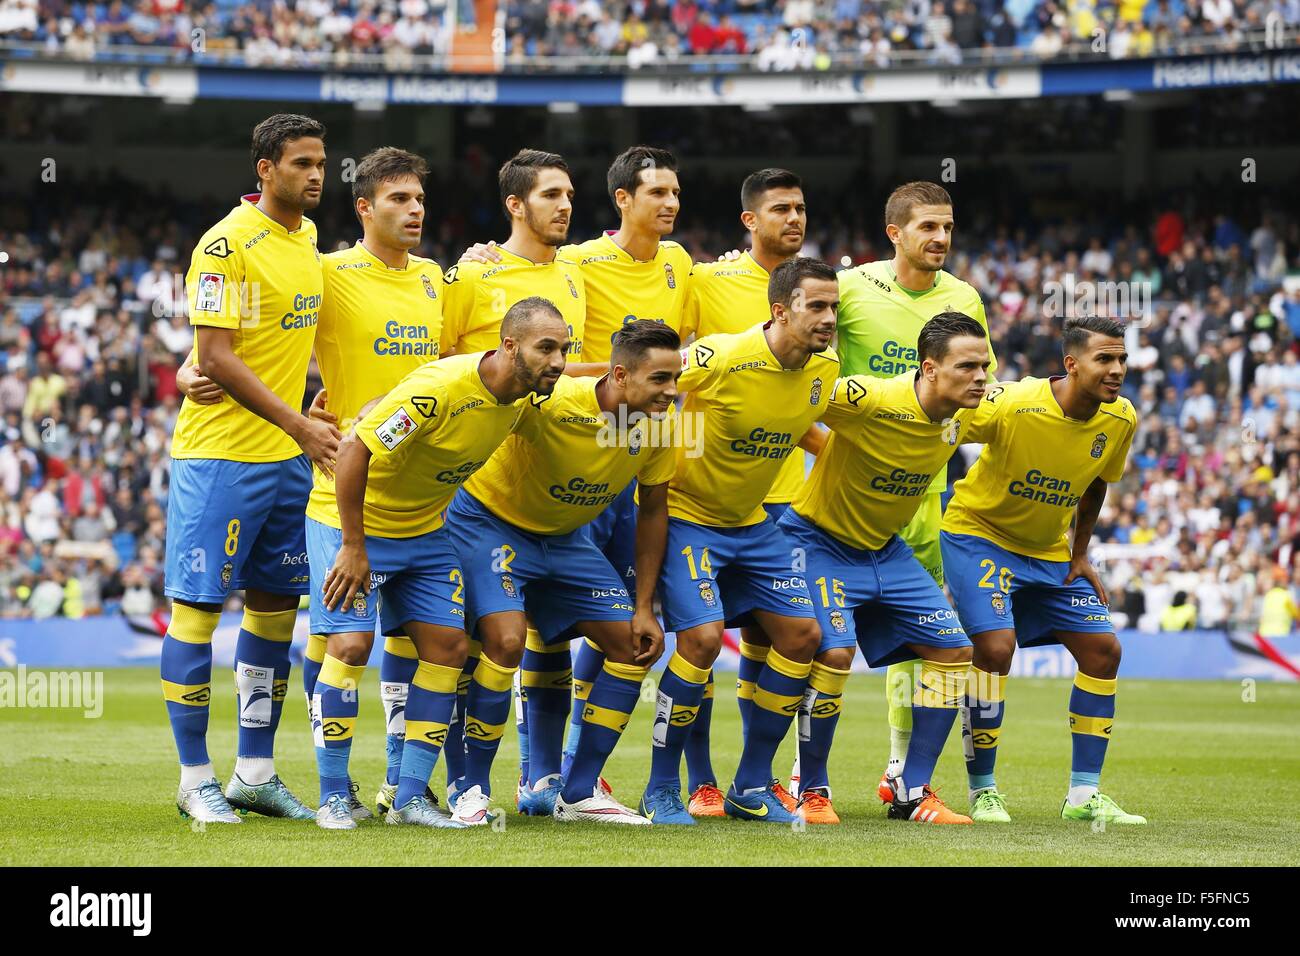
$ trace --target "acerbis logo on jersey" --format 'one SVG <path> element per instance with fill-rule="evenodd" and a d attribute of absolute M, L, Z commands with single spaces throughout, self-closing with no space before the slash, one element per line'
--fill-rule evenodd
<path fill-rule="evenodd" d="M 403 407 L 402 406 L 375 429 L 375 435 L 387 449 L 392 450 L 416 430 L 416 424 Z"/>

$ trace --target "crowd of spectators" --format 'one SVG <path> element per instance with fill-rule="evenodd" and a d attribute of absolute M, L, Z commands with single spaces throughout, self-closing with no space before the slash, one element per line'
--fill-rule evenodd
<path fill-rule="evenodd" d="M 1267 28 L 1283 27 L 1290 43 L 1300 22 L 1300 0 L 615 0 L 501 0 L 498 6 L 504 31 L 499 48 L 508 69 L 524 68 L 544 56 L 603 58 L 625 55 L 633 68 L 706 55 L 749 55 L 762 70 L 825 69 L 837 62 L 888 67 L 905 55 L 939 63 L 960 63 L 985 49 L 1019 49 L 1020 55 L 1034 60 L 1086 53 L 1120 58 L 1176 52 L 1207 38 L 1230 48 L 1262 43 Z M 359 54 L 379 58 L 388 70 L 412 69 L 415 57 L 446 54 L 451 40 L 447 0 L 169 0 L 0 0 L 0 38 L 36 43 L 53 53 L 88 59 L 122 45 L 159 48 L 187 58 L 211 54 L 253 65 L 345 65 Z M 456 22 L 463 28 L 475 27 L 474 2 L 458 0 Z"/>
<path fill-rule="evenodd" d="M 1119 58 L 1167 53 L 1206 39 L 1237 47 L 1270 25 L 1300 25 L 1300 3 L 1295 0 L 964 0 L 633 0 L 610 3 L 580 0 L 511 0 L 505 6 L 510 65 L 524 66 L 536 55 L 597 56 L 626 55 L 633 68 L 695 56 L 749 54 L 762 70 L 824 69 L 836 63 L 870 64 L 884 69 L 905 56 L 939 63 L 958 64 L 983 50 L 1020 48 L 1021 54 L 1035 60 L 1088 52 Z"/>
<path fill-rule="evenodd" d="M 1278 568 L 1300 568 L 1295 552 L 1300 531 L 1300 293 L 1285 278 L 1300 271 L 1300 223 L 1291 204 L 1278 198 L 1251 212 L 1184 191 L 1186 198 L 1118 229 L 1094 219 L 998 216 L 970 204 L 948 268 L 980 289 L 1004 379 L 1059 370 L 1059 321 L 1071 309 L 1115 314 L 1129 325 L 1130 370 L 1126 390 L 1142 417 L 1126 477 L 1111 490 L 1094 538 L 1118 621 L 1153 628 L 1181 591 L 1203 626 L 1250 624 Z M 193 340 L 183 310 L 182 280 L 192 244 L 220 209 L 153 199 L 125 182 L 98 182 L 76 191 L 77 203 L 46 208 L 18 224 L 14 206 L 0 229 L 0 586 L 0 616 L 146 614 L 166 608 L 161 592 L 170 437 L 179 404 L 173 376 Z M 841 265 L 889 256 L 888 246 L 866 219 L 850 219 L 831 193 L 810 188 L 810 228 L 803 252 Z M 700 260 L 743 245 L 746 237 L 734 218 L 702 207 L 685 211 L 676 237 Z M 470 209 L 456 208 L 430 222 L 422 251 L 450 266 L 469 243 L 497 234 Z M 340 196 L 338 210 L 317 215 L 322 251 L 354 241 L 356 226 Z M 583 219 L 573 233 L 584 235 L 609 223 Z"/>

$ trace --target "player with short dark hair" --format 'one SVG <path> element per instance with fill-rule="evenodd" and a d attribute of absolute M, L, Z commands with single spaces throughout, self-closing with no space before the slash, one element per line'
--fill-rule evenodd
<path fill-rule="evenodd" d="M 724 810 L 736 818 L 790 823 L 796 819 L 772 790 L 771 761 L 802 698 L 820 636 L 807 586 L 788 541 L 761 505 L 783 463 L 823 409 L 839 368 L 831 343 L 838 300 L 834 269 L 815 259 L 794 259 L 777 267 L 768 284 L 771 320 L 739 334 L 703 336 L 682 353 L 683 416 L 699 416 L 703 427 L 702 456 L 680 453 L 669 491 L 669 542 L 660 586 L 665 623 L 677 633 L 677 647 L 660 682 L 653 727 L 651 776 L 641 803 L 642 813 L 657 823 L 694 824 L 679 794 L 682 750 L 703 699 L 708 676 L 720 649 L 724 626 L 756 619 L 774 644 L 757 679 L 742 756 Z"/>
<path fill-rule="evenodd" d="M 465 715 L 466 769 L 464 782 L 452 796 L 453 818 L 470 826 L 489 822 L 490 772 L 509 711 L 512 677 L 526 650 L 542 657 L 580 633 L 597 642 L 606 659 L 584 706 L 584 729 L 566 778 L 560 779 L 562 737 L 548 733 L 531 746 L 528 769 L 551 795 L 556 820 L 642 825 L 649 822 L 597 787 L 600 771 L 627 723 L 648 668 L 662 651 L 663 634 L 653 611 L 653 592 L 639 592 L 633 605 L 620 577 L 592 541 L 586 527 L 636 477 L 640 487 L 636 561 L 638 574 L 657 578 L 667 531 L 667 482 L 674 469 L 672 414 L 680 363 L 676 334 L 653 323 L 635 322 L 617 334 L 613 351 L 622 359 L 600 379 L 564 377 L 551 395 L 531 397 L 514 433 L 481 471 L 468 481 L 448 509 L 448 531 L 466 575 L 466 625 L 481 640 L 482 652 L 470 686 Z M 555 678 L 567 671 L 567 655 L 559 655 L 557 666 L 536 662 L 534 673 Z M 529 634 L 524 611 L 537 630 Z"/>
<path fill-rule="evenodd" d="M 325 169 L 324 126 L 309 117 L 278 113 L 254 129 L 252 153 L 260 187 L 202 236 L 194 251 L 186 281 L 191 325 L 195 326 L 195 366 L 225 394 L 210 404 L 185 400 L 175 426 L 167 523 L 166 594 L 173 599 L 172 617 L 161 653 L 162 688 L 181 761 L 180 812 L 205 822 L 239 822 L 231 808 L 307 820 L 315 814 L 294 797 L 274 771 L 273 748 L 290 670 L 289 651 L 299 597 L 308 591 L 303 516 L 311 486 L 311 464 L 332 471 L 340 437 L 334 425 L 302 415 L 304 389 L 322 300 L 322 280 L 315 226 L 303 213 L 319 204 Z M 234 657 L 240 731 L 236 767 L 223 796 L 206 748 L 213 633 L 229 591 L 246 589 L 244 614 Z"/>
<path fill-rule="evenodd" d="M 964 438 L 986 444 L 970 473 L 957 484 L 942 523 L 943 559 L 958 616 L 974 645 L 974 661 L 967 689 L 966 736 L 972 815 L 976 821 L 1009 822 L 1004 799 L 995 782 L 994 767 L 1004 713 L 1005 682 L 1015 648 L 1061 643 L 1079 664 L 1068 708 L 1073 750 L 1068 792 L 1061 809 L 1062 818 L 1117 824 L 1145 824 L 1145 817 L 1127 813 L 1099 789 L 1100 774 L 1113 727 L 1120 647 L 1109 613 L 1107 594 L 1086 553 L 1109 484 L 1121 479 L 1137 423 L 1136 410 L 1120 393 L 1128 359 L 1122 325 L 1105 317 L 1067 319 L 1062 332 L 1065 374 L 1046 379 L 1031 378 L 990 388 Z"/>
<path fill-rule="evenodd" d="M 922 659 L 920 684 L 912 702 L 914 732 L 909 743 L 906 778 L 898 777 L 890 816 L 928 823 L 971 823 L 970 818 L 948 810 L 929 788 L 931 774 L 962 702 L 971 655 L 970 646 L 943 592 L 898 534 L 912 518 L 934 474 L 947 462 L 982 398 L 990 354 L 984 328 L 964 313 L 946 312 L 928 322 L 918 335 L 919 370 L 884 379 L 856 375 L 837 380 L 821 419 L 831 430 L 803 490 L 779 524 L 806 556 L 806 576 L 823 635 L 799 712 L 801 811 L 807 823 L 839 823 L 831 803 L 827 764 L 856 645 L 873 668 L 918 656 Z"/>

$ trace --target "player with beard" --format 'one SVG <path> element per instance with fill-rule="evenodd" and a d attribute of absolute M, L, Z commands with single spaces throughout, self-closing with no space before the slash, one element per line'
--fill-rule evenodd
<path fill-rule="evenodd" d="M 311 464 L 330 473 L 338 451 L 339 432 L 332 424 L 302 415 L 303 398 L 322 297 L 322 274 L 314 224 L 303 213 L 319 205 L 325 169 L 324 126 L 305 116 L 277 113 L 253 130 L 252 157 L 260 188 L 204 234 L 194 250 L 186 282 L 197 366 L 226 396 L 212 404 L 184 401 L 174 430 L 167 524 L 166 593 L 174 602 L 161 657 L 162 688 L 182 767 L 177 803 L 181 813 L 205 822 L 240 822 L 232 809 L 310 820 L 315 813 L 297 800 L 274 772 L 273 747 L 290 671 L 289 649 L 300 596 L 308 592 L 303 515 L 312 485 Z M 236 767 L 223 796 L 206 747 L 211 672 L 211 640 L 228 593 L 246 588 L 244 615 L 234 655 L 239 725 Z"/>
<path fill-rule="evenodd" d="M 885 231 L 896 252 L 892 259 L 866 263 L 838 273 L 840 293 L 837 347 L 845 374 L 890 378 L 918 368 L 918 335 L 922 327 L 939 312 L 959 312 L 971 317 L 987 330 L 986 312 L 978 291 L 943 269 L 951 246 L 954 224 L 952 198 L 944 188 L 931 182 L 911 182 L 895 188 L 885 204 Z M 892 802 L 895 792 L 890 780 L 902 773 L 910 740 L 914 675 L 922 667 L 919 659 L 895 663 L 887 670 L 886 689 L 890 729 L 890 758 L 877 792 L 882 802 Z M 946 467 L 936 474 L 916 513 L 900 536 L 912 549 L 916 558 L 941 586 L 945 580 L 939 545 L 939 528 L 942 511 L 940 495 L 947 487 Z M 817 658 L 823 673 L 836 677 L 847 673 L 853 658 L 853 647 L 831 649 Z M 814 780 L 817 802 L 829 801 L 829 788 Z M 800 742 L 822 752 L 830 740 Z M 825 721 L 812 723 L 813 732 L 828 730 Z M 991 381 L 998 365 L 993 354 L 989 373 Z"/>
<path fill-rule="evenodd" d="M 372 646 L 381 595 L 385 631 L 406 633 L 419 655 L 405 707 L 405 737 L 388 823 L 457 828 L 462 825 L 439 813 L 425 790 L 445 742 L 468 647 L 465 625 L 464 576 L 445 522 L 446 507 L 459 487 L 483 466 L 519 421 L 525 395 L 535 402 L 550 394 L 564 367 L 567 330 L 556 310 L 545 300 L 529 297 L 506 311 L 499 348 L 485 354 L 469 353 L 422 365 L 403 379 L 359 421 L 340 452 L 336 489 L 337 519 L 308 520 L 307 534 L 312 554 L 312 633 L 330 635 L 313 702 L 321 723 L 315 739 L 323 797 L 317 821 L 325 829 L 352 829 L 356 826 L 349 803 L 348 757 L 359 708 L 357 692 Z"/>
<path fill-rule="evenodd" d="M 692 272 L 683 315 L 683 338 L 739 333 L 768 319 L 768 285 L 772 271 L 799 254 L 808 224 L 801 179 L 788 169 L 766 168 L 751 173 L 742 183 L 740 220 L 751 235 L 751 248 L 738 257 L 697 264 Z M 724 817 L 724 799 L 711 764 L 710 732 L 713 697 L 712 674 L 685 748 L 690 812 L 695 817 Z M 741 628 L 737 697 L 743 732 L 748 726 L 756 680 L 770 648 L 770 641 L 757 625 Z M 774 522 L 779 519 L 805 483 L 805 455 L 797 448 L 788 456 L 762 506 Z M 773 790 L 787 810 L 795 809 L 795 798 L 778 781 Z"/>

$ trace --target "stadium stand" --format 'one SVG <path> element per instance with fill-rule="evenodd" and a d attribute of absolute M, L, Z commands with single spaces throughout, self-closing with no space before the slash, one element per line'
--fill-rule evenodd
<path fill-rule="evenodd" d="M 476 30 L 489 15 L 502 42 L 489 55 L 494 66 L 508 70 L 545 68 L 547 59 L 574 68 L 598 68 L 614 57 L 633 69 L 693 62 L 706 58 L 771 71 L 908 63 L 950 64 L 1097 57 L 1117 59 L 1212 49 L 1258 49 L 1300 24 L 1300 0 L 949 0 L 635 0 L 605 4 L 590 0 L 505 0 L 496 4 L 456 0 L 301 0 L 249 3 L 226 0 L 191 5 L 180 0 L 85 2 L 78 0 L 0 0 L 0 44 L 36 54 L 103 60 L 223 62 L 247 66 L 344 65 L 399 70 L 438 64 L 449 54 L 456 33 Z"/>

